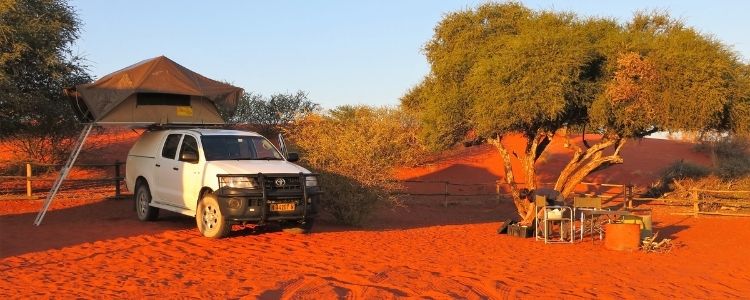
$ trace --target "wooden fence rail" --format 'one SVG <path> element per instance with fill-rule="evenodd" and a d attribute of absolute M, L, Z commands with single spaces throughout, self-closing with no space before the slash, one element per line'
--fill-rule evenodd
<path fill-rule="evenodd" d="M 467 197 L 486 196 L 494 196 L 498 202 L 500 198 L 499 189 L 498 191 L 496 183 L 454 183 L 449 181 L 433 180 L 402 180 L 401 183 L 415 183 L 438 184 L 442 185 L 441 192 L 433 193 L 423 193 L 403 192 L 399 192 L 396 194 L 415 196 L 443 196 L 443 203 L 444 207 L 448 207 L 448 197 L 453 196 L 463 196 Z M 450 194 L 450 186 L 495 186 L 495 193 L 470 193 Z"/>
<path fill-rule="evenodd" d="M 656 198 L 632 197 L 632 201 L 647 202 L 650 204 L 658 203 L 670 206 L 682 206 L 691 207 L 691 211 L 688 214 L 696 216 L 701 215 L 741 216 L 750 216 L 750 214 L 738 213 L 729 213 L 702 211 L 700 206 L 708 204 L 718 204 L 729 207 L 738 208 L 750 208 L 750 191 L 706 190 L 708 189 L 691 189 L 689 198 Z M 740 194 L 746 196 L 733 199 L 717 199 L 714 197 L 707 197 L 707 194 L 732 194 L 736 195 Z"/>
<path fill-rule="evenodd" d="M 419 196 L 442 196 L 443 200 L 443 205 L 447 207 L 449 197 L 466 197 L 489 196 L 494 196 L 497 203 L 504 197 L 511 194 L 503 191 L 508 189 L 509 184 L 502 180 L 498 180 L 494 182 L 476 183 L 456 183 L 445 180 L 402 180 L 401 183 L 410 183 L 437 184 L 442 187 L 436 188 L 434 192 L 420 193 L 422 192 L 411 192 L 403 191 L 396 193 L 400 195 Z M 627 205 L 628 207 L 632 207 L 632 201 L 629 201 L 633 194 L 633 186 L 618 184 L 597 183 L 583 182 L 580 186 L 593 186 L 599 188 L 614 188 L 619 190 L 616 192 L 607 192 L 595 191 L 592 193 L 579 193 L 584 195 L 601 197 L 611 201 L 616 198 L 622 198 L 623 205 Z M 450 193 L 450 186 L 490 186 L 494 187 L 494 193 Z M 517 181 L 516 185 L 523 186 L 525 183 Z M 550 183 L 541 183 L 540 186 L 553 185 Z"/>
<path fill-rule="evenodd" d="M 118 160 L 113 163 L 107 164 L 77 164 L 73 167 L 87 167 L 91 168 L 112 167 L 114 168 L 114 177 L 100 178 L 65 179 L 65 181 L 74 182 L 113 182 L 115 190 L 115 197 L 121 197 L 121 184 L 124 179 L 121 172 L 122 171 L 122 167 L 125 163 Z M 25 166 L 26 176 L 0 176 L 0 179 L 21 180 L 26 180 L 26 197 L 30 199 L 33 198 L 33 193 L 32 182 L 55 181 L 55 178 L 37 178 L 33 173 L 33 166 L 54 167 L 61 167 L 63 164 L 48 164 L 26 163 Z"/>
<path fill-rule="evenodd" d="M 739 191 L 692 189 L 690 198 L 652 198 L 638 197 L 634 194 L 635 186 L 619 184 L 581 182 L 580 186 L 594 187 L 597 189 L 592 192 L 578 192 L 577 194 L 600 197 L 612 201 L 616 198 L 621 198 L 623 208 L 633 208 L 634 204 L 638 202 L 660 203 L 670 206 L 684 206 L 692 208 L 690 215 L 750 216 L 750 214 L 701 211 L 701 206 L 709 204 L 723 204 L 723 205 L 750 209 L 750 191 Z M 507 189 L 508 184 L 502 181 L 498 181 L 493 183 L 477 183 L 467 184 L 436 180 L 406 180 L 400 182 L 409 183 L 439 184 L 443 187 L 437 190 L 433 193 L 417 193 L 403 192 L 399 194 L 415 196 L 443 196 L 443 205 L 448 206 L 448 197 L 467 196 L 495 196 L 498 203 L 502 197 L 509 194 L 502 191 Z M 483 186 L 495 185 L 495 193 L 473 194 L 468 194 L 462 193 L 458 194 L 449 192 L 449 186 Z M 724 195 L 729 194 L 740 195 L 748 195 L 737 199 L 728 200 L 716 199 L 705 196 L 708 194 L 717 194 Z M 541 183 L 539 186 L 552 185 L 548 183 Z M 610 188 L 603 192 L 599 189 Z M 515 183 L 521 186 L 525 183 Z"/>

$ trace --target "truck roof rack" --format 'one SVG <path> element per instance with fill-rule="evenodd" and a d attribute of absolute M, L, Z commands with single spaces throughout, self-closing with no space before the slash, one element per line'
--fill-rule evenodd
<path fill-rule="evenodd" d="M 223 129 L 230 128 L 237 124 L 152 124 L 144 127 L 148 130 L 152 130 L 175 129 L 184 129 L 196 128 L 219 129 Z"/>

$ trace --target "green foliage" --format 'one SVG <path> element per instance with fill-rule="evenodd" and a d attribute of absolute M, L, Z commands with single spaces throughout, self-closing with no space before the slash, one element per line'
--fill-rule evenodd
<path fill-rule="evenodd" d="M 438 24 L 433 37 L 425 46 L 425 54 L 431 66 L 430 73 L 401 99 L 402 106 L 418 115 L 423 127 L 422 137 L 432 148 L 444 148 L 460 140 L 470 129 L 485 137 L 496 134 L 521 133 L 531 137 L 539 131 L 551 133 L 563 127 L 579 128 L 585 125 L 591 130 L 615 138 L 641 137 L 657 130 L 747 130 L 750 119 L 750 101 L 748 97 L 748 69 L 726 45 L 659 12 L 637 13 L 630 23 L 620 24 L 607 18 L 581 18 L 569 12 L 532 11 L 519 3 L 485 3 L 475 9 L 450 13 Z"/>
<path fill-rule="evenodd" d="M 624 25 L 621 35 L 623 42 L 608 59 L 612 75 L 607 77 L 606 90 L 598 96 L 591 113 L 592 122 L 597 126 L 625 137 L 639 137 L 653 129 L 676 131 L 737 130 L 747 126 L 747 120 L 730 119 L 731 112 L 738 109 L 737 104 L 743 99 L 741 94 L 743 82 L 741 75 L 744 66 L 728 47 L 712 37 L 702 34 L 669 17 L 666 13 L 653 12 L 647 13 L 641 12 L 636 14 L 632 21 Z"/>
<path fill-rule="evenodd" d="M 431 65 L 431 72 L 422 83 L 407 93 L 401 103 L 409 109 L 418 112 L 424 126 L 423 138 L 431 145 L 444 148 L 461 139 L 468 129 L 475 129 L 479 135 L 489 136 L 496 133 L 517 132 L 534 135 L 538 130 L 553 131 L 564 125 L 574 125 L 586 120 L 585 107 L 592 102 L 601 85 L 603 55 L 598 49 L 619 28 L 609 20 L 581 20 L 569 13 L 535 12 L 517 3 L 494 4 L 490 3 L 473 10 L 461 11 L 447 15 L 436 28 L 434 37 L 425 47 L 426 55 Z"/>
<path fill-rule="evenodd" d="M 732 99 L 733 103 L 729 105 L 730 109 L 727 118 L 726 123 L 730 124 L 731 130 L 738 133 L 746 136 L 750 135 L 750 65 L 745 65 L 741 70 L 738 79 L 739 86 L 737 96 Z"/>
<path fill-rule="evenodd" d="M 244 123 L 253 127 L 262 134 L 266 136 L 270 136 L 279 132 L 281 126 L 289 124 L 297 117 L 320 110 L 319 104 L 315 103 L 308 99 L 306 92 L 298 91 L 295 93 L 282 93 L 274 94 L 267 98 L 259 94 L 248 93 L 244 94 L 238 105 L 236 110 L 230 117 L 228 113 L 224 113 L 226 119 L 233 123 Z"/>
<path fill-rule="evenodd" d="M 69 48 L 78 36 L 78 20 L 73 9 L 63 1 L 53 0 L 0 0 L 0 139 L 12 139 L 18 143 L 22 153 L 20 158 L 46 162 L 55 161 L 64 155 L 63 151 L 80 127 L 62 94 L 62 88 L 90 81 L 80 58 L 73 55 Z"/>
<path fill-rule="evenodd" d="M 323 114 L 315 113 L 309 114 L 297 120 L 294 127 L 287 132 L 292 142 L 303 152 L 302 161 L 315 171 L 323 174 L 321 184 L 326 192 L 322 207 L 342 223 L 356 225 L 361 223 L 369 214 L 377 203 L 386 200 L 393 200 L 389 194 L 399 187 L 391 181 L 394 168 L 416 162 L 422 152 L 415 135 L 416 123 L 401 111 L 388 108 L 374 108 L 363 106 L 342 106 Z"/>

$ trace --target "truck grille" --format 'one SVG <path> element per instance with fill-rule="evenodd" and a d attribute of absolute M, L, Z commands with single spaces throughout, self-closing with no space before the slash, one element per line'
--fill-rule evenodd
<path fill-rule="evenodd" d="M 265 185 L 267 189 L 274 190 L 300 190 L 301 188 L 300 177 L 265 177 Z"/>

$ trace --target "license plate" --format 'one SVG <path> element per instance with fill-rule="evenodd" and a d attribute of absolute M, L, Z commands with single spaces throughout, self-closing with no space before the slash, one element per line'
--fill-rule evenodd
<path fill-rule="evenodd" d="M 294 211 L 295 209 L 295 203 L 273 203 L 275 204 L 270 204 L 270 210 L 276 212 Z"/>

